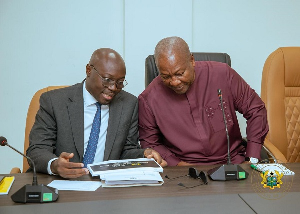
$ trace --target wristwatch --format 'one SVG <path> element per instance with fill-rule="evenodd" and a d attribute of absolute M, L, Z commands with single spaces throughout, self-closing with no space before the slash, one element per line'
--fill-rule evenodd
<path fill-rule="evenodd" d="M 249 162 L 253 164 L 257 164 L 259 161 L 257 158 L 251 157 L 249 158 Z"/>

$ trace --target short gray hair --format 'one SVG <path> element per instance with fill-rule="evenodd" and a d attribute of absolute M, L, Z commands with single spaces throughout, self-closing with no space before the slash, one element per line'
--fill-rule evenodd
<path fill-rule="evenodd" d="M 158 59 L 162 54 L 165 55 L 167 54 L 170 55 L 175 53 L 181 55 L 179 56 L 187 57 L 187 60 L 191 59 L 190 58 L 190 52 L 188 44 L 181 38 L 179 37 L 174 36 L 172 37 L 168 37 L 163 39 L 159 41 L 155 48 L 154 55 L 156 66 L 158 62 Z"/>

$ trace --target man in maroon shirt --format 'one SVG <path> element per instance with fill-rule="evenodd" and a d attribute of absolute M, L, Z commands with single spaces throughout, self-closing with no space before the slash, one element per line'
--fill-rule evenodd
<path fill-rule="evenodd" d="M 139 125 L 140 143 L 143 148 L 152 148 L 159 152 L 169 166 L 197 164 L 222 164 L 227 163 L 227 141 L 222 111 L 217 91 L 218 89 L 222 90 L 223 103 L 230 141 L 230 149 L 231 161 L 236 164 L 244 162 L 246 157 L 257 160 L 260 156 L 261 147 L 268 131 L 267 116 L 264 104 L 255 91 L 230 67 L 224 63 L 209 61 L 201 61 L 195 62 L 187 44 L 184 40 L 178 37 L 170 37 L 162 40 L 157 44 L 154 55 L 156 64 L 160 75 L 154 79 L 139 97 Z M 246 152 L 241 144 L 242 139 L 235 111 L 240 112 L 247 120 L 247 145 Z"/>

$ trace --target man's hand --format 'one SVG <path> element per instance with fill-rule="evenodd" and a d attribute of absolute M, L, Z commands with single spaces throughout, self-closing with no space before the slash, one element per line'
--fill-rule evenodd
<path fill-rule="evenodd" d="M 89 174 L 89 173 L 88 169 L 84 168 L 83 169 L 84 165 L 83 163 L 78 163 L 70 162 L 69 159 L 71 159 L 74 155 L 75 154 L 71 153 L 62 152 L 58 159 L 54 160 L 51 164 L 51 169 L 52 173 L 57 174 L 64 178 L 75 178 L 83 176 L 81 175 Z"/>
<path fill-rule="evenodd" d="M 145 157 L 151 159 L 149 158 L 154 158 L 154 159 L 161 167 L 165 167 L 167 166 L 167 162 L 164 160 L 162 158 L 158 152 L 150 148 L 148 148 L 144 150 L 144 155 Z"/>
<path fill-rule="evenodd" d="M 176 165 L 179 166 L 189 166 L 194 165 L 183 161 L 181 161 Z"/>

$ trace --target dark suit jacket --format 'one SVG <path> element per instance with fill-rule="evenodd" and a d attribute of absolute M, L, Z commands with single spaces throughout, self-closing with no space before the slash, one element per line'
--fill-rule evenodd
<path fill-rule="evenodd" d="M 39 172 L 47 173 L 47 163 L 53 158 L 57 157 L 63 152 L 74 153 L 74 157 L 69 161 L 76 162 L 82 162 L 84 151 L 84 116 L 83 93 L 83 82 L 69 87 L 46 92 L 40 96 L 40 108 L 36 115 L 36 119 L 29 137 L 30 144 L 27 150 L 27 155 L 32 158 L 36 165 L 36 170 Z M 122 90 L 119 94 L 117 94 L 109 105 L 109 118 L 104 155 L 104 161 L 111 160 L 143 157 L 143 152 L 138 143 L 138 106 L 136 97 Z"/>

